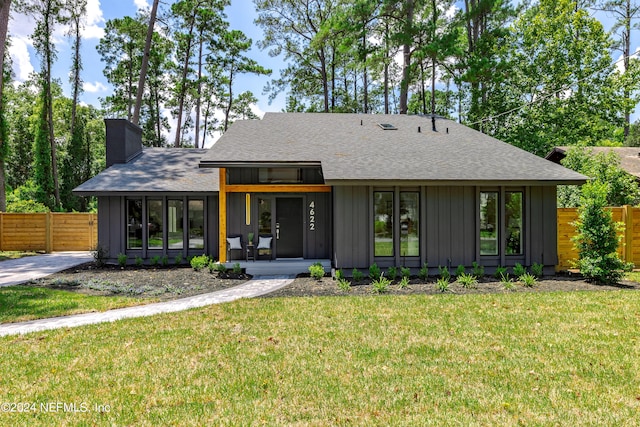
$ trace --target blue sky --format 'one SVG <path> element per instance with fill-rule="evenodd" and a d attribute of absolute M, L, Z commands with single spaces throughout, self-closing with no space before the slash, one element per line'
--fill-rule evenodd
<path fill-rule="evenodd" d="M 111 94 L 111 89 L 102 73 L 103 67 L 96 49 L 99 40 L 102 36 L 105 22 L 110 19 L 134 15 L 139 8 L 148 8 L 151 0 L 87 0 L 88 4 L 86 27 L 83 34 L 83 47 L 82 51 L 84 90 L 81 101 L 88 104 L 99 106 L 99 99 Z M 231 0 L 231 6 L 226 9 L 227 18 L 231 28 L 241 30 L 255 42 L 250 56 L 264 66 L 273 70 L 273 76 L 240 76 L 236 92 L 251 90 L 258 99 L 255 111 L 260 114 L 267 111 L 280 111 L 285 103 L 282 93 L 270 106 L 267 95 L 262 93 L 265 84 L 284 67 L 283 58 L 271 58 L 266 51 L 259 50 L 255 45 L 262 36 L 262 31 L 253 22 L 256 17 L 255 7 L 252 0 Z M 24 81 L 30 72 L 39 70 L 39 63 L 35 55 L 29 39 L 35 26 L 29 17 L 13 13 L 9 28 L 12 45 L 10 51 L 14 65 L 14 72 L 17 82 Z M 54 76 L 62 80 L 66 96 L 70 95 L 68 80 L 70 65 L 70 39 L 65 36 L 65 29 L 59 28 L 55 35 L 55 44 L 58 51 L 58 58 L 55 64 Z M 640 36 L 637 29 L 634 34 L 632 50 L 637 49 Z M 611 20 L 604 16 L 598 16 L 607 28 Z M 619 53 L 614 53 L 614 59 L 619 59 Z"/>

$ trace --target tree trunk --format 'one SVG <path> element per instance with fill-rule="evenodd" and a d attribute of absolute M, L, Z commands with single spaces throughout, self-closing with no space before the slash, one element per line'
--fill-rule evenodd
<path fill-rule="evenodd" d="M 414 12 L 414 0 L 408 0 L 405 2 L 406 12 L 405 33 L 404 35 L 407 39 L 403 45 L 403 55 L 402 78 L 400 90 L 399 113 L 402 114 L 407 114 L 408 108 L 408 92 L 411 75 L 411 65 L 412 45 L 411 41 L 412 37 Z"/>
<path fill-rule="evenodd" d="M 202 58 L 203 46 L 204 42 L 202 36 L 203 29 L 201 27 L 199 37 L 198 70 L 197 93 L 195 110 L 195 129 L 194 144 L 195 148 L 199 148 L 198 143 L 199 145 L 200 119 L 201 104 L 202 82 Z"/>
<path fill-rule="evenodd" d="M 4 58 L 9 18 L 9 15 L 11 0 L 3 0 L 0 5 L 0 111 L 3 113 L 5 105 L 3 96 L 4 76 Z M 4 140 L 0 140 L 0 211 L 2 212 L 6 211 L 5 169 L 4 155 L 7 151 L 5 146 L 9 142 Z M 1 132 L 0 134 L 0 138 L 4 138 Z"/>
<path fill-rule="evenodd" d="M 153 34 L 159 0 L 154 0 L 153 3 L 146 38 L 144 51 L 142 59 L 140 72 L 135 103 L 132 120 L 135 125 L 139 124 L 140 111 L 144 89 L 149 60 Z"/>

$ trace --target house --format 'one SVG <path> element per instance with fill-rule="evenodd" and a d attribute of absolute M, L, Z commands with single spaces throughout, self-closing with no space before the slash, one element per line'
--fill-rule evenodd
<path fill-rule="evenodd" d="M 281 260 L 287 259 L 328 260 L 333 268 L 365 269 L 375 262 L 381 267 L 404 266 L 416 269 L 426 263 L 433 267 L 482 264 L 489 272 L 497 266 L 540 263 L 551 273 L 557 263 L 556 186 L 585 183 L 585 176 L 462 125 L 437 116 L 381 115 L 308 113 L 267 113 L 262 120 L 236 122 L 210 150 L 143 148 L 140 144 L 140 128 L 122 120 L 106 120 L 108 169 L 75 189 L 76 194 L 98 196 L 99 242 L 107 247 L 110 259 L 120 253 L 147 258 L 158 255 L 207 253 L 224 262 L 258 254 L 258 259 Z M 261 235 L 261 251 L 247 245 L 250 233 L 256 242 Z M 230 242 L 243 245 L 239 252 L 229 251 Z"/>
<path fill-rule="evenodd" d="M 640 147 L 609 147 L 591 146 L 583 148 L 591 150 L 594 154 L 614 152 L 620 159 L 620 168 L 633 176 L 636 180 L 640 181 Z M 558 164 L 565 158 L 570 147 L 564 146 L 557 146 L 544 158 Z"/>

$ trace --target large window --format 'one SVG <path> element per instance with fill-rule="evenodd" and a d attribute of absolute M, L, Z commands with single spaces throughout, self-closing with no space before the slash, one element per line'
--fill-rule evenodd
<path fill-rule="evenodd" d="M 394 193 L 388 191 L 384 192 L 374 192 L 374 256 L 382 257 L 394 255 L 393 222 L 393 205 Z"/>
<path fill-rule="evenodd" d="M 271 206 L 271 199 L 264 199 L 260 198 L 258 201 L 258 211 L 259 219 L 258 217 L 259 227 L 259 234 L 272 234 L 271 217 L 272 217 Z"/>
<path fill-rule="evenodd" d="M 400 255 L 404 257 L 407 256 L 419 256 L 420 241 L 419 240 L 420 233 L 419 222 L 420 215 L 419 206 L 420 197 L 418 192 L 400 192 Z"/>
<path fill-rule="evenodd" d="M 148 238 L 148 243 L 147 245 L 148 249 L 163 249 L 163 204 L 162 200 L 147 200 L 147 216 Z"/>
<path fill-rule="evenodd" d="M 506 255 L 523 255 L 523 194 L 520 190 L 516 192 L 506 192 L 505 209 L 506 242 L 505 251 Z"/>
<path fill-rule="evenodd" d="M 169 240 L 168 245 L 168 249 L 183 249 L 184 245 L 184 235 L 183 231 L 184 209 L 182 200 L 168 200 L 168 210 L 167 214 L 168 226 L 167 224 L 168 232 L 168 236 Z"/>
<path fill-rule="evenodd" d="M 143 222 L 142 219 L 142 199 L 127 199 L 126 203 L 127 215 L 127 249 L 142 249 Z"/>
<path fill-rule="evenodd" d="M 278 168 L 259 168 L 259 183 L 272 183 L 274 184 L 279 183 L 291 183 L 296 184 L 302 182 L 302 172 L 300 168 L 288 168 L 280 167 Z"/>
<path fill-rule="evenodd" d="M 188 205 L 188 215 L 189 249 L 204 249 L 204 200 L 189 200 Z"/>
<path fill-rule="evenodd" d="M 499 254 L 499 245 L 498 241 L 499 231 L 498 223 L 499 215 L 498 216 L 499 201 L 498 192 L 480 192 L 480 254 L 483 255 L 495 256 Z"/>

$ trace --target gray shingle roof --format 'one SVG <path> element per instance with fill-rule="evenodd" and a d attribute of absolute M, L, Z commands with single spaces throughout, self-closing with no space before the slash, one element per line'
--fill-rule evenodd
<path fill-rule="evenodd" d="M 114 192 L 125 193 L 168 192 L 217 192 L 219 188 L 219 178 L 217 169 L 198 169 L 200 158 L 209 150 L 176 148 L 145 148 L 140 155 L 128 163 L 120 164 L 115 164 L 74 189 L 75 193 L 82 195 L 113 194 Z"/>
<path fill-rule="evenodd" d="M 431 117 L 404 115 L 329 114 L 323 113 L 267 113 L 262 120 L 236 122 L 201 159 L 201 167 L 229 167 L 235 165 L 299 162 L 304 163 L 321 163 L 326 183 L 333 184 L 362 181 L 417 181 L 434 183 L 511 181 L 515 182 L 582 183 L 587 177 L 501 141 L 450 120 L 436 118 L 437 132 L 433 132 Z M 378 125 L 384 123 L 394 125 L 398 130 L 384 130 Z"/>

